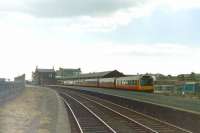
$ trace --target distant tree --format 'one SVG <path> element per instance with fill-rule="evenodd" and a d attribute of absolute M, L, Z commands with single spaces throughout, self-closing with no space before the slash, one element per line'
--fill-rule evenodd
<path fill-rule="evenodd" d="M 185 79 L 184 75 L 182 74 L 180 75 L 178 75 L 178 79 L 182 81 L 186 80 Z"/>
<path fill-rule="evenodd" d="M 193 72 L 191 72 L 190 77 L 191 75 L 191 80 L 194 81 L 196 80 L 196 74 Z"/>
<path fill-rule="evenodd" d="M 172 75 L 169 75 L 166 77 L 171 78 L 172 78 Z"/>

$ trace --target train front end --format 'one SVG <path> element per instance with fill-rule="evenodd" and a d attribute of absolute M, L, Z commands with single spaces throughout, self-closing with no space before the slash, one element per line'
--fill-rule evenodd
<path fill-rule="evenodd" d="M 154 90 L 154 81 L 152 77 L 153 76 L 144 75 L 146 76 L 142 76 L 140 80 L 141 91 L 149 92 L 153 92 Z"/>

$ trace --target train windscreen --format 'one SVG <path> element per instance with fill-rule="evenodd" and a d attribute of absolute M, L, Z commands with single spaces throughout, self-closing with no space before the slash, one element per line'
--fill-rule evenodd
<path fill-rule="evenodd" d="M 150 76 L 143 76 L 140 81 L 141 86 L 146 86 L 153 85 L 153 78 Z"/>

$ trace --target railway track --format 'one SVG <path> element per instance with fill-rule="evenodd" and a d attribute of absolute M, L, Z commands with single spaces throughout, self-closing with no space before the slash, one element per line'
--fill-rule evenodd
<path fill-rule="evenodd" d="M 113 103 L 96 97 L 72 91 L 66 90 L 68 91 L 63 91 L 59 90 L 59 91 L 61 95 L 65 100 L 65 102 L 68 106 L 69 109 L 71 105 L 71 111 L 74 115 L 74 119 L 75 119 L 79 126 L 80 132 L 108 132 L 135 133 L 187 133 L 191 133 L 191 132 L 162 121 L 156 119 L 146 115 L 136 112 L 132 110 Z"/>
<path fill-rule="evenodd" d="M 115 131 L 110 127 L 99 117 L 95 114 L 88 108 L 83 104 L 75 99 L 69 95 L 65 94 L 61 94 L 61 95 L 64 99 L 66 105 L 70 111 L 70 113 L 73 117 L 74 118 L 70 118 L 72 125 L 72 132 L 81 133 L 99 132 L 100 133 L 115 133 Z"/>
<path fill-rule="evenodd" d="M 70 122 L 71 133 L 79 133 L 83 132 L 77 119 L 74 113 L 74 112 L 69 104 L 70 103 L 67 103 L 64 99 L 62 100 L 66 102 L 64 102 L 66 107 L 66 108 Z"/>

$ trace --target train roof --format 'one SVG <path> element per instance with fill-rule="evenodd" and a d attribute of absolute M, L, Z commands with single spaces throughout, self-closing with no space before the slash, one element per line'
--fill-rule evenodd
<path fill-rule="evenodd" d="M 121 77 L 117 78 L 117 80 L 138 80 L 142 77 L 138 75 L 137 76 L 133 76 Z"/>
<path fill-rule="evenodd" d="M 120 77 L 116 79 L 123 80 L 138 80 L 142 78 L 143 77 L 153 77 L 149 75 L 131 75 L 133 76 Z"/>

